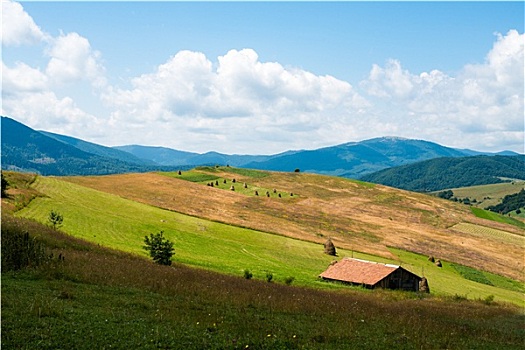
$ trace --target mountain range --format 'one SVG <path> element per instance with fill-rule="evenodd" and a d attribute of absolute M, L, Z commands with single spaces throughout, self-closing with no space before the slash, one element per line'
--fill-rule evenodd
<path fill-rule="evenodd" d="M 279 171 L 298 171 L 353 178 L 358 178 L 385 169 L 432 159 L 446 157 L 453 158 L 466 157 L 485 153 L 469 150 L 461 150 L 443 146 L 432 142 L 394 137 L 385 137 L 344 144 L 312 150 L 303 150 L 289 151 L 273 155 L 231 155 L 214 152 L 200 154 L 161 147 L 134 145 L 108 147 L 67 136 L 33 129 L 8 117 L 1 117 L 2 147 L 2 169 L 30 171 L 46 175 L 89 175 L 183 169 L 203 165 L 229 165 L 238 167 Z M 517 153 L 507 151 L 498 154 L 503 155 L 517 155 Z"/>

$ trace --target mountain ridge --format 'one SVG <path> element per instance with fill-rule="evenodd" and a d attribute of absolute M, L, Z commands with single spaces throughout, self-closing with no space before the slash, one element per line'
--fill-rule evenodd
<path fill-rule="evenodd" d="M 463 157 L 484 152 L 459 150 L 428 141 L 389 136 L 325 147 L 312 150 L 291 150 L 271 155 L 230 155 L 212 151 L 201 154 L 160 147 L 133 145 L 110 147 L 103 146 L 72 137 L 43 131 L 37 131 L 11 118 L 2 116 L 2 169 L 9 169 L 30 171 L 48 175 L 87 175 L 181 169 L 204 165 L 226 165 L 263 170 L 296 172 L 297 171 L 352 178 L 358 178 L 380 170 L 430 159 L 444 157 Z"/>

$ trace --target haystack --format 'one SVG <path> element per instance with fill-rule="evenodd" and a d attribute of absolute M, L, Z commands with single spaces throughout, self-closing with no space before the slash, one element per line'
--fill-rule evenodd
<path fill-rule="evenodd" d="M 337 255 L 335 246 L 330 238 L 328 238 L 324 245 L 324 253 L 330 255 L 335 256 Z"/>
<path fill-rule="evenodd" d="M 430 290 L 427 279 L 424 277 L 423 276 L 419 284 L 419 291 L 422 292 L 426 293 L 430 293 Z"/>

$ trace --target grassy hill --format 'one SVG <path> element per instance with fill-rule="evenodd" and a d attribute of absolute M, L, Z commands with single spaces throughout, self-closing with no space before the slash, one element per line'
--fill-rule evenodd
<path fill-rule="evenodd" d="M 449 189 L 453 192 L 453 196 L 459 199 L 463 199 L 468 198 L 471 206 L 484 209 L 488 207 L 496 205 L 502 202 L 503 198 L 508 195 L 514 194 L 519 192 L 525 188 L 525 181 L 517 180 L 495 184 L 463 187 Z M 517 215 L 514 213 L 509 213 L 513 216 L 525 217 L 525 212 L 524 215 Z M 436 195 L 440 192 L 439 191 L 432 193 Z"/>
<path fill-rule="evenodd" d="M 453 228 L 457 223 L 468 222 L 481 228 L 488 227 L 505 231 L 523 240 L 523 230 L 517 227 L 480 218 L 473 214 L 467 206 L 426 195 L 340 178 L 309 174 L 250 171 L 227 167 L 212 168 L 183 172 L 180 176 L 176 173 L 129 174 L 97 177 L 73 177 L 63 179 L 70 182 L 151 206 L 205 219 L 310 242 L 322 245 L 329 236 L 338 248 L 381 256 L 390 259 L 396 258 L 388 248 L 393 247 L 419 253 L 426 256 L 432 255 L 442 259 L 523 280 L 522 247 L 491 238 L 484 240 L 475 235 L 459 234 Z M 220 185 L 211 187 L 206 185 L 214 181 Z M 236 191 L 229 190 L 233 184 Z"/>
<path fill-rule="evenodd" d="M 322 349 L 520 348 L 525 338 L 522 313 L 518 308 L 496 302 L 509 302 L 523 307 L 523 283 L 482 270 L 483 261 L 474 259 L 469 267 L 439 255 L 445 266 L 438 268 L 427 260 L 427 256 L 401 249 L 404 241 L 419 246 L 429 237 L 411 235 L 410 226 L 433 228 L 448 241 L 454 234 L 471 243 L 458 248 L 451 256 L 469 255 L 470 244 L 490 250 L 490 244 L 498 243 L 512 260 L 512 246 L 521 244 L 519 230 L 513 226 L 478 218 L 460 204 L 358 182 L 316 175 L 272 173 L 230 168 L 203 168 L 184 173 L 136 174 L 101 177 L 59 178 L 9 174 L 8 179 L 18 184 L 8 190 L 9 198 L 2 203 L 2 232 L 28 232 L 44 243 L 54 258 L 42 267 L 20 272 L 2 272 L 2 346 L 9 348 L 88 348 L 116 347 L 135 348 L 211 349 L 233 348 L 272 349 Z M 334 258 L 323 254 L 322 244 L 328 233 L 337 244 L 339 258 L 350 256 L 398 264 L 429 279 L 431 296 L 405 292 L 371 291 L 321 281 L 316 278 Z M 174 242 L 176 251 L 173 268 L 157 266 L 149 261 L 141 248 L 144 236 L 160 230 Z M 398 227 L 382 236 L 381 222 L 373 226 L 374 217 L 336 217 L 361 212 L 364 207 L 373 207 L 367 214 L 390 210 L 387 219 Z M 504 242 L 479 232 L 463 234 L 448 225 L 467 224 L 479 228 L 481 223 L 493 230 L 500 229 L 513 238 Z M 44 224 L 51 208 L 64 214 L 63 233 L 23 218 L 32 218 Z M 337 235 L 338 220 L 369 228 L 367 234 Z M 16 208 L 12 203 L 26 188 L 33 200 L 13 217 L 8 213 Z M 432 206 L 437 210 L 432 220 L 420 214 Z M 305 231 L 306 224 L 313 226 L 315 215 L 320 219 L 313 232 Z M 362 204 L 349 211 L 341 210 L 351 201 Z M 254 279 L 244 280 L 243 269 L 253 271 Z M 265 281 L 266 273 L 274 274 L 273 284 Z M 284 285 L 285 277 L 295 277 L 291 286 Z M 241 226 L 232 224 L 235 218 L 245 223 Z M 362 251 L 379 252 L 383 257 L 368 254 Z M 274 222 L 268 218 L 281 209 Z M 448 218 L 436 218 L 446 210 Z M 213 214 L 219 215 L 220 219 L 206 219 Z M 396 249 L 386 241 L 399 243 Z M 264 224 L 267 230 L 253 229 Z M 254 196 L 254 189 L 265 195 Z M 235 177 L 235 191 L 230 190 Z M 280 228 L 286 220 L 289 227 Z M 65 260 L 57 260 L 59 253 Z"/>

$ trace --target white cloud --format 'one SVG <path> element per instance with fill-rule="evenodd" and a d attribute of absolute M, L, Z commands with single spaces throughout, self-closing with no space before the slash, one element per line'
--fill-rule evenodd
<path fill-rule="evenodd" d="M 330 76 L 318 76 L 303 70 L 285 67 L 275 62 L 261 62 L 253 49 L 238 50 L 232 50 L 217 59 L 216 66 L 200 52 L 181 51 L 157 68 L 154 73 L 142 75 L 131 80 L 132 89 L 112 89 L 105 99 L 106 103 L 114 109 L 112 120 L 115 125 L 129 123 L 149 125 L 157 122 L 159 135 L 165 130 L 173 130 L 181 137 L 176 140 L 171 137 L 165 141 L 176 147 L 188 148 L 188 138 L 194 147 L 197 139 L 202 138 L 208 149 L 222 150 L 225 138 L 237 147 L 229 149 L 239 153 L 248 148 L 254 151 L 254 143 L 271 143 L 270 150 L 278 152 L 286 143 L 288 148 L 293 140 L 294 146 L 311 148 L 318 145 L 318 139 L 308 137 L 308 133 L 314 133 L 326 128 L 331 128 L 330 124 L 342 116 L 355 113 L 367 106 L 367 101 L 356 93 L 350 84 Z M 162 140 L 157 134 L 155 141 Z M 216 145 L 210 142 L 217 139 Z"/>
<path fill-rule="evenodd" d="M 253 49 L 231 50 L 216 58 L 208 58 L 202 52 L 180 51 L 149 73 L 130 78 L 127 88 L 107 84 L 105 70 L 100 53 L 92 47 L 88 39 L 76 33 L 65 33 L 52 37 L 41 30 L 18 3 L 2 0 L 3 46 L 32 45 L 45 46 L 43 68 L 23 62 L 2 63 L 2 114 L 10 115 L 33 127 L 85 138 L 97 136 L 100 143 L 109 145 L 135 143 L 164 146 L 199 152 L 213 150 L 229 153 L 274 153 L 291 149 L 314 148 L 387 135 L 426 139 L 450 146 L 487 150 L 513 149 L 523 152 L 524 130 L 523 56 L 524 36 L 513 29 L 504 35 L 498 34 L 493 47 L 482 63 L 466 65 L 461 72 L 453 76 L 437 70 L 414 73 L 403 67 L 399 60 L 388 60 L 383 67 L 374 63 L 367 79 L 358 84 L 357 89 L 347 82 L 328 75 L 322 76 L 297 68 L 284 66 L 277 62 L 263 62 Z M 99 104 L 106 108 L 97 107 L 97 113 L 91 107 Z"/>
<path fill-rule="evenodd" d="M 2 89 L 4 94 L 11 94 L 21 92 L 41 91 L 47 88 L 49 83 L 48 77 L 38 69 L 33 68 L 22 62 L 17 62 L 13 68 L 9 68 L 2 62 L 1 69 L 2 67 Z"/>
<path fill-rule="evenodd" d="M 56 84 L 65 84 L 85 80 L 91 81 L 95 86 L 105 86 L 104 69 L 100 61 L 100 53 L 92 49 L 88 40 L 78 34 L 73 32 L 52 39 L 50 47 L 46 52 L 50 59 L 46 68 L 46 73 Z"/>
<path fill-rule="evenodd" d="M 6 115 L 16 116 L 16 119 L 21 119 L 30 126 L 35 129 L 39 129 L 79 137 L 87 132 L 92 133 L 101 126 L 99 121 L 93 116 L 81 110 L 70 97 L 65 97 L 59 98 L 53 92 L 47 91 L 41 91 L 39 92 L 30 92 L 20 93 L 14 98 L 5 99 L 3 102 L 3 109 L 11 112 Z"/>
<path fill-rule="evenodd" d="M 41 29 L 37 26 L 31 17 L 27 14 L 19 3 L 9 0 L 2 0 L 2 45 L 7 46 L 16 46 L 26 44 L 31 44 L 47 39 L 47 34 L 43 33 Z"/>
<path fill-rule="evenodd" d="M 416 75 L 402 68 L 400 62 L 393 60 L 388 61 L 384 68 L 374 65 L 367 79 L 359 84 L 370 96 L 376 113 L 382 113 L 381 122 L 404 126 L 398 130 L 400 136 L 421 138 L 435 141 L 449 146 L 466 147 L 487 150 L 504 147 L 523 152 L 524 131 L 524 108 L 523 104 L 524 64 L 524 35 L 512 30 L 505 35 L 497 35 L 497 39 L 493 47 L 482 64 L 467 65 L 455 78 L 437 70 Z"/>

